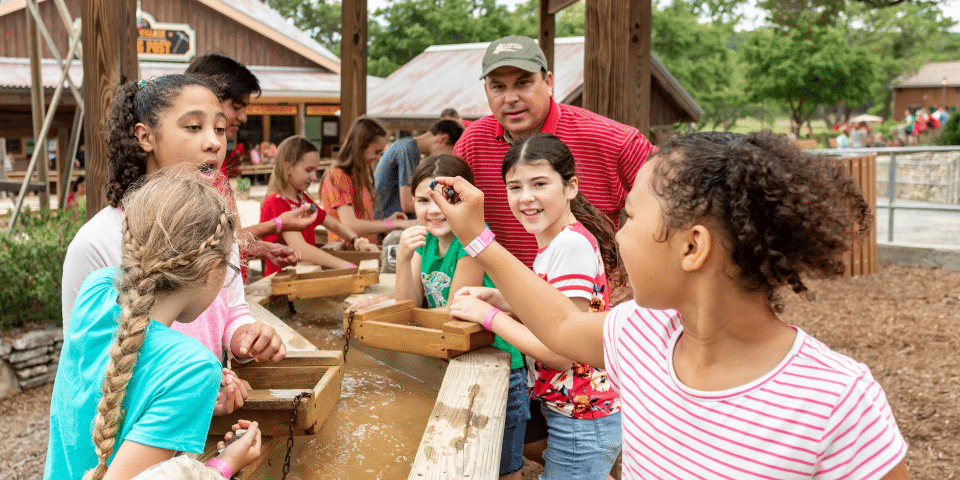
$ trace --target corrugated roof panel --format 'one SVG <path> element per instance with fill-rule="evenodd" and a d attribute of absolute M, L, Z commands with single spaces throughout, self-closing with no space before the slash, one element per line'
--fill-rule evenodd
<path fill-rule="evenodd" d="M 339 96 L 340 88 L 340 75 L 311 69 L 255 66 L 250 68 L 260 81 L 264 97 L 268 98 L 272 96 L 297 97 Z M 29 59 L 7 58 L 0 58 L 0 71 L 5 72 L 0 77 L 0 88 L 14 88 L 29 89 L 31 84 Z M 183 73 L 186 63 L 141 62 L 140 66 L 142 78 L 148 78 L 170 74 Z M 41 69 L 42 79 L 45 88 L 54 88 L 61 71 L 55 60 L 44 58 Z M 82 66 L 78 61 L 74 61 L 69 73 L 76 85 L 81 85 L 83 75 Z M 383 80 L 376 77 L 368 77 L 371 83 Z"/>
<path fill-rule="evenodd" d="M 938 87 L 943 86 L 946 80 L 946 86 L 954 87 L 960 86 L 960 61 L 951 61 L 947 62 L 934 62 L 922 65 L 916 74 L 902 76 L 894 81 L 894 87 Z"/>
<path fill-rule="evenodd" d="M 482 59 L 488 42 L 455 45 L 435 46 L 429 48 L 396 71 L 368 93 L 368 115 L 382 118 L 427 118 L 438 117 L 443 108 L 454 107 L 463 118 L 478 118 L 491 114 L 480 78 Z M 574 92 L 583 82 L 583 37 L 560 38 L 555 41 L 554 98 L 564 99 Z"/>

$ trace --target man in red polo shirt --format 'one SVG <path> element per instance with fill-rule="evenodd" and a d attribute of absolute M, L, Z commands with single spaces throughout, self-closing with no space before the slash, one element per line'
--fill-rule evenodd
<path fill-rule="evenodd" d="M 455 146 L 454 153 L 467 161 L 473 171 L 476 186 L 485 193 L 485 219 L 499 242 L 526 265 L 531 266 L 538 249 L 535 237 L 527 233 L 512 214 L 507 201 L 506 189 L 500 173 L 502 161 L 514 139 L 541 132 L 553 133 L 570 148 L 575 157 L 580 189 L 594 206 L 609 216 L 618 227 L 626 196 L 641 165 L 656 149 L 637 129 L 617 122 L 581 108 L 557 103 L 553 98 L 553 73 L 548 71 L 545 55 L 533 39 L 522 36 L 508 36 L 490 43 L 483 60 L 481 76 L 492 115 L 476 120 L 465 131 Z"/>

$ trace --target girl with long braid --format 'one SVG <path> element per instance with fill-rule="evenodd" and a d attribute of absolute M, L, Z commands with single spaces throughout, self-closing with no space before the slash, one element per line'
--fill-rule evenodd
<path fill-rule="evenodd" d="M 229 261 L 234 244 L 235 219 L 224 198 L 194 175 L 168 174 L 153 179 L 127 197 L 124 207 L 122 258 L 120 266 L 100 269 L 91 274 L 82 285 L 64 341 L 51 403 L 50 434 L 44 479 L 129 479 L 154 464 L 170 459 L 176 451 L 202 452 L 220 383 L 220 362 L 202 343 L 170 328 L 174 322 L 192 322 L 216 299 L 228 275 L 235 275 L 238 268 Z M 259 431 L 256 424 L 243 422 L 249 433 L 225 450 L 210 465 L 229 476 L 259 454 Z"/>
<path fill-rule="evenodd" d="M 126 191 L 145 176 L 166 168 L 186 165 L 212 176 L 224 159 L 226 120 L 216 95 L 205 82 L 186 75 L 166 75 L 148 80 L 127 83 L 119 88 L 112 103 L 107 131 L 108 159 L 106 194 L 108 205 L 85 224 L 70 243 L 64 261 L 62 291 L 64 330 L 68 329 L 72 310 L 81 285 L 88 276 L 100 268 L 120 265 L 123 240 L 121 230 L 124 213 L 120 203 Z M 238 277 L 222 289 L 213 304 L 194 322 L 187 324 L 176 322 L 172 328 L 201 341 L 219 359 L 223 360 L 226 351 L 238 358 L 277 361 L 285 357 L 285 347 L 273 328 L 253 319 L 244 296 L 242 279 Z M 228 414 L 242 406 L 247 394 L 244 384 L 225 368 L 215 414 Z M 284 223 L 295 223 L 289 218 L 283 218 Z"/>

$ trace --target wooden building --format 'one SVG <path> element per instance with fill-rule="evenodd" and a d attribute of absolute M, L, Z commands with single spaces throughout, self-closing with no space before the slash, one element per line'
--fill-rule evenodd
<path fill-rule="evenodd" d="M 338 57 L 258 0 L 141 0 L 138 18 L 140 37 L 137 42 L 141 78 L 147 78 L 172 73 L 182 73 L 193 56 L 209 53 L 224 53 L 247 65 L 260 80 L 262 95 L 254 99 L 247 111 L 248 121 L 238 134 L 239 141 L 254 145 L 265 139 L 277 143 L 292 134 L 305 134 L 329 151 L 338 141 L 338 115 L 340 108 L 340 61 Z M 0 114 L 0 137 L 7 137 L 7 149 L 21 164 L 33 148 L 30 94 L 30 65 L 24 0 L 0 0 Z M 68 33 L 56 10 L 55 1 L 39 0 L 40 15 L 59 52 L 66 52 L 68 45 Z M 66 144 L 76 104 L 72 96 L 64 95 L 60 103 L 50 137 Z M 60 70 L 48 47 L 42 49 L 44 88 L 48 105 Z M 80 21 L 81 0 L 65 0 L 66 7 L 76 22 Z M 83 83 L 83 66 L 75 60 L 69 76 L 77 86 Z"/>
<path fill-rule="evenodd" d="M 390 131 L 424 131 L 437 119 L 444 108 L 453 106 L 464 119 L 473 120 L 491 114 L 480 75 L 482 58 L 489 43 L 432 46 L 393 73 L 368 92 L 368 114 L 379 119 Z M 676 122 L 697 122 L 704 111 L 656 57 L 651 57 L 651 97 L 649 115 L 652 137 L 662 137 L 673 130 Z M 583 104 L 584 68 L 584 37 L 557 38 L 554 43 L 554 97 L 557 102 L 579 106 Z"/>
<path fill-rule="evenodd" d="M 893 114 L 895 119 L 899 121 L 904 119 L 906 111 L 914 112 L 918 109 L 934 109 L 940 106 L 944 106 L 948 112 L 960 107 L 960 61 L 949 61 L 947 62 L 934 62 L 923 65 L 915 74 L 902 76 L 895 80 L 893 84 Z"/>

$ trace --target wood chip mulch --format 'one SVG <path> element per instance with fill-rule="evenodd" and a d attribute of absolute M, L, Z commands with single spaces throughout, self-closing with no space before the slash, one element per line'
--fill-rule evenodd
<path fill-rule="evenodd" d="M 960 394 L 960 272 L 889 265 L 882 265 L 879 273 L 867 276 L 807 282 L 811 291 L 810 302 L 792 294 L 786 298 L 785 322 L 796 325 L 834 349 L 866 364 L 883 387 L 903 435 L 908 443 L 907 466 L 912 479 L 941 479 L 960 478 Z M 46 385 L 0 401 L 0 422 L 5 433 L 0 438 L 0 479 L 35 479 L 42 475 L 46 447 L 50 386 Z"/>

